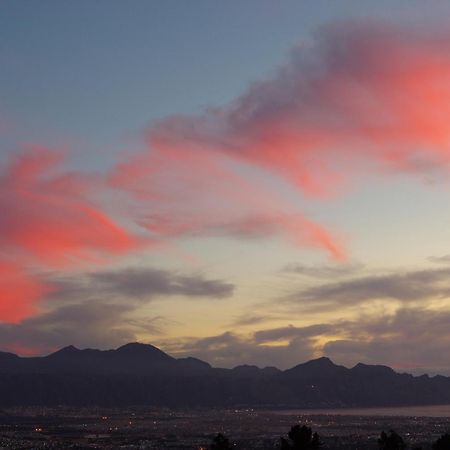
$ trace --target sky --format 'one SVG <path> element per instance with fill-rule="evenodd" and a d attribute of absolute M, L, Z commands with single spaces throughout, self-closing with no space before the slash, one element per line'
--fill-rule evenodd
<path fill-rule="evenodd" d="M 150 343 L 175 356 L 196 356 L 222 368 L 246 364 L 287 368 L 322 355 L 349 367 L 359 362 L 389 365 L 402 372 L 450 374 L 450 208 L 450 34 L 446 28 L 450 5 L 443 2 L 390 1 L 226 1 L 132 1 L 0 0 L 0 335 L 0 349 L 26 356 L 47 354 L 64 346 L 109 349 L 134 341 Z"/>

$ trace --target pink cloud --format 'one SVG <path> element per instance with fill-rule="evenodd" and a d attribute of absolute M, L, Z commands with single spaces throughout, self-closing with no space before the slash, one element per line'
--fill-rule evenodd
<path fill-rule="evenodd" d="M 94 181 L 88 177 L 77 173 L 65 172 L 61 170 L 62 154 L 42 148 L 33 147 L 10 163 L 0 168 L 0 210 L 7 212 L 0 221 L 0 246 L 11 255 L 17 255 L 54 267 L 70 265 L 79 260 L 89 260 L 107 254 L 123 254 L 137 246 L 137 240 L 94 204 L 89 197 L 90 190 L 96 187 Z"/>
<path fill-rule="evenodd" d="M 114 256 L 120 256 L 139 247 L 141 242 L 95 205 L 91 198 L 92 191 L 98 190 L 100 183 L 88 176 L 74 172 L 67 172 L 62 169 L 63 154 L 40 147 L 30 147 L 18 157 L 0 167 L 0 209 L 2 213 L 0 221 L 0 322 L 15 323 L 40 312 L 41 302 L 52 289 L 41 275 L 33 274 L 37 270 L 68 270 L 94 260 L 98 263 Z"/>
<path fill-rule="evenodd" d="M 37 304 L 51 289 L 51 287 L 42 282 L 18 265 L 7 261 L 0 260 L 0 322 L 5 322 L 16 323 L 37 312 Z"/>
<path fill-rule="evenodd" d="M 377 170 L 381 167 L 388 167 L 393 171 L 429 171 L 431 167 L 449 163 L 450 149 L 450 34 L 426 33 L 370 23 L 346 23 L 322 29 L 311 46 L 299 46 L 292 51 L 290 60 L 278 70 L 277 75 L 270 79 L 253 83 L 247 91 L 226 107 L 207 110 L 203 116 L 173 116 L 156 124 L 150 131 L 150 141 L 155 148 L 202 148 L 262 167 L 287 180 L 307 195 L 322 196 L 331 194 L 357 172 L 358 168 Z"/>
<path fill-rule="evenodd" d="M 253 170 L 267 171 L 287 182 L 309 197 L 332 197 L 362 173 L 425 173 L 448 168 L 450 152 L 450 38 L 446 35 L 429 34 L 372 23 L 346 23 L 321 29 L 312 44 L 295 48 L 288 62 L 270 79 L 253 83 L 246 92 L 228 105 L 209 109 L 199 116 L 176 115 L 155 123 L 148 132 L 148 151 L 118 166 L 111 179 L 114 185 L 133 193 L 148 209 L 138 219 L 139 223 L 160 236 L 200 234 L 220 230 L 236 235 L 280 234 L 302 246 L 315 246 L 326 250 L 335 257 L 343 257 L 342 245 L 335 235 L 302 214 L 293 214 L 293 206 L 252 177 Z M 236 165 L 245 169 L 236 171 Z"/>
<path fill-rule="evenodd" d="M 189 221 L 184 218 L 175 218 L 171 216 L 151 216 L 147 222 L 141 223 L 149 230 L 162 236 L 178 237 L 183 236 L 210 236 L 214 237 L 227 236 L 244 239 L 261 238 L 266 238 L 274 236 L 281 236 L 296 246 L 309 248 L 324 249 L 335 259 L 344 261 L 347 257 L 347 252 L 339 240 L 324 227 L 299 214 L 274 213 L 273 215 L 251 215 L 247 217 L 237 217 L 233 219 L 214 220 L 214 217 L 197 217 L 193 220 Z"/>
<path fill-rule="evenodd" d="M 148 208 L 138 219 L 139 223 L 159 236 L 177 236 L 221 232 L 236 235 L 281 235 L 301 246 L 313 246 L 327 250 L 332 256 L 342 258 L 345 253 L 336 235 L 300 213 L 292 213 L 296 209 L 253 175 L 254 171 L 269 172 L 311 198 L 331 198 L 363 173 L 409 173 L 427 175 L 437 170 L 449 170 L 450 157 L 450 35 L 418 32 L 414 30 L 365 22 L 334 25 L 322 29 L 311 44 L 294 48 L 289 59 L 272 78 L 254 83 L 228 106 L 207 109 L 202 115 L 175 115 L 154 124 L 148 132 L 148 151 L 118 166 L 111 179 L 114 185 L 129 191 Z"/>
<path fill-rule="evenodd" d="M 63 269 L 84 262 L 121 256 L 146 245 L 122 224 L 133 221 L 149 234 L 148 241 L 163 242 L 185 236 L 280 237 L 298 246 L 324 250 L 334 258 L 344 259 L 346 252 L 337 234 L 315 221 L 291 198 L 286 198 L 276 186 L 289 185 L 297 190 L 299 203 L 303 197 L 329 199 L 357 178 L 362 181 L 361 173 L 426 174 L 438 170 L 447 172 L 450 165 L 450 40 L 449 34 L 427 33 L 368 23 L 346 23 L 321 29 L 312 43 L 294 48 L 290 58 L 272 78 L 253 83 L 244 93 L 228 105 L 209 109 L 197 116 L 173 116 L 155 123 L 149 130 L 145 150 L 117 165 L 109 174 L 95 176 L 64 169 L 64 155 L 44 148 L 31 148 L 11 162 L 0 167 L 0 211 L 8 211 L 0 219 L 0 258 L 20 268 L 37 267 Z M 7 321 L 31 314 L 38 299 L 27 305 L 23 303 L 22 313 L 2 312 Z M 39 283 L 28 278 L 31 300 L 41 297 Z M 115 211 L 120 211 L 119 219 L 108 212 L 113 194 Z M 106 194 L 100 203 L 98 192 Z M 24 269 L 20 276 L 27 277 L 28 271 Z"/>
<path fill-rule="evenodd" d="M 300 247 L 310 247 L 326 250 L 332 257 L 341 259 L 345 257 L 345 251 L 334 235 L 323 227 L 299 213 L 291 213 L 292 206 L 267 186 L 262 179 L 247 173 L 254 169 L 247 165 L 237 164 L 225 154 L 214 152 L 195 145 L 161 142 L 158 146 L 150 138 L 149 149 L 145 152 L 118 165 L 109 178 L 113 186 L 130 192 L 135 200 L 135 215 L 137 223 L 149 231 L 155 239 L 166 239 L 187 236 L 229 236 L 242 238 L 280 236 Z"/>
<path fill-rule="evenodd" d="M 40 347 L 34 347 L 27 345 L 25 346 L 19 343 L 11 342 L 13 343 L 6 344 L 4 348 L 6 351 L 11 352 L 17 354 L 21 356 L 31 357 L 36 356 L 40 356 L 44 354 L 49 354 L 59 349 L 54 347 L 53 348 L 45 347 L 44 348 Z"/>

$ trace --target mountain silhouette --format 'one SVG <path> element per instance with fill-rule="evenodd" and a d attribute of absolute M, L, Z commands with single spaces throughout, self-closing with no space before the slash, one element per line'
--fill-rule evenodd
<path fill-rule="evenodd" d="M 20 357 L 12 353 L 0 352 L 0 407 L 19 405 L 93 405 L 116 406 L 141 405 L 170 407 L 225 406 L 244 406 L 290 408 L 393 406 L 437 404 L 450 403 L 450 378 L 442 376 L 415 376 L 397 373 L 387 366 L 358 364 L 352 368 L 337 365 L 327 357 L 315 359 L 282 371 L 274 367 L 261 368 L 251 365 L 241 365 L 231 369 L 215 368 L 206 362 L 192 357 L 174 358 L 152 345 L 137 343 L 130 343 L 113 350 L 79 349 L 73 346 L 67 346 L 47 356 L 39 357 Z"/>

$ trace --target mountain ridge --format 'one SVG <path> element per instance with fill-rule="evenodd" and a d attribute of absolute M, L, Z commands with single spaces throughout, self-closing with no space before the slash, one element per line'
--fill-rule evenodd
<path fill-rule="evenodd" d="M 233 370 L 243 368 L 255 368 L 259 370 L 272 369 L 282 372 L 286 372 L 301 369 L 307 369 L 315 367 L 319 370 L 334 368 L 342 368 L 348 370 L 360 370 L 373 369 L 390 371 L 399 374 L 405 372 L 398 372 L 394 369 L 388 366 L 380 364 L 368 364 L 360 362 L 351 367 L 347 367 L 336 363 L 326 356 L 319 357 L 308 360 L 286 369 L 281 369 L 270 365 L 262 367 L 252 364 L 245 363 L 229 368 L 214 367 L 208 362 L 195 357 L 189 356 L 175 358 L 152 344 L 148 344 L 137 342 L 131 342 L 122 345 L 114 349 L 108 349 L 104 350 L 89 348 L 81 349 L 73 345 L 68 345 L 46 355 L 36 356 L 23 356 L 7 351 L 0 351 L 0 358 L 7 357 L 23 360 L 30 360 L 43 359 L 56 356 L 93 353 L 102 354 L 110 354 L 119 353 L 137 356 L 161 355 L 161 359 L 176 361 L 195 361 L 213 368 L 228 370 Z M 427 374 L 421 375 L 411 375 L 417 377 L 425 375 L 431 378 L 438 376 L 441 377 L 450 378 L 440 374 L 431 376 Z"/>
<path fill-rule="evenodd" d="M 66 346 L 46 356 L 23 357 L 7 352 L 0 352 L 0 407 L 15 405 L 107 405 L 114 406 L 137 405 L 172 407 L 226 407 L 244 405 L 255 407 L 290 408 L 356 407 L 377 406 L 400 406 L 450 403 L 450 377 L 441 376 L 417 376 L 397 372 L 386 366 L 359 363 L 350 368 L 335 364 L 330 358 L 322 357 L 298 364 L 286 370 L 242 364 L 231 369 L 212 367 L 209 363 L 193 357 L 174 358 L 153 345 L 134 342 L 112 350 L 80 349 L 74 346 Z"/>

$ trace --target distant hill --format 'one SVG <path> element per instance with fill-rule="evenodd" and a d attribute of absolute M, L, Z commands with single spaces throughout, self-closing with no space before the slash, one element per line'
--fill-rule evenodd
<path fill-rule="evenodd" d="M 20 357 L 12 353 L 0 352 L 0 407 L 19 405 L 92 405 L 115 406 L 142 405 L 176 407 L 220 407 L 243 406 L 285 408 L 396 406 L 450 403 L 450 378 L 441 376 L 413 376 L 409 374 L 400 374 L 385 366 L 358 364 L 351 369 L 337 365 L 327 358 L 316 359 L 283 371 L 273 367 L 260 368 L 245 364 L 231 369 L 212 368 L 208 363 L 195 358 L 174 358 L 152 345 L 131 343 L 113 350 L 78 349 L 71 345 L 44 357 Z"/>

